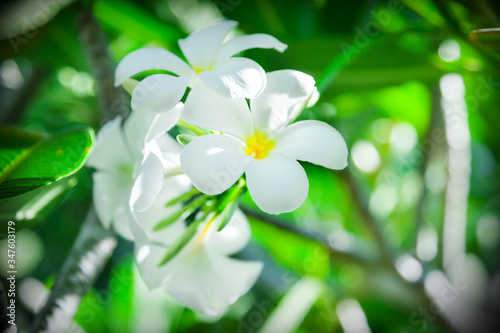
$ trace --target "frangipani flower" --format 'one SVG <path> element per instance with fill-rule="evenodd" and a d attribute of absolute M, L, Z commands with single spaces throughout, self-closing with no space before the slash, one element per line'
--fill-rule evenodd
<path fill-rule="evenodd" d="M 179 177 L 165 177 L 165 173 L 177 174 L 179 168 L 178 163 L 168 164 L 163 154 L 158 152 L 158 145 L 173 140 L 166 134 L 162 134 L 177 122 L 182 105 L 180 104 L 170 112 L 161 114 L 142 114 L 132 113 L 121 127 L 122 118 L 118 117 L 104 125 L 97 135 L 97 142 L 87 161 L 87 165 L 96 169 L 94 175 L 93 200 L 96 212 L 102 224 L 107 228 L 112 227 L 118 234 L 127 239 L 132 238 L 128 222 L 129 210 L 133 209 L 141 216 L 140 221 L 147 227 L 148 235 L 156 224 L 178 207 L 164 208 L 165 202 L 187 190 L 191 187 L 189 180 L 183 175 Z M 180 148 L 175 151 L 176 142 L 171 144 L 173 149 L 164 151 L 171 151 L 179 155 Z M 154 201 L 157 196 L 161 198 L 162 203 Z"/>
<path fill-rule="evenodd" d="M 244 248 L 250 239 L 250 228 L 247 220 L 241 211 L 236 210 L 232 218 L 223 230 L 217 232 L 218 220 L 209 218 L 201 224 L 193 237 L 173 259 L 163 266 L 158 266 L 172 240 L 172 234 L 180 235 L 176 232 L 184 225 L 184 221 L 180 221 L 158 232 L 159 238 L 164 241 L 150 242 L 141 234 L 141 230 L 136 227 L 136 258 L 141 274 L 147 285 L 151 289 L 160 288 L 168 293 L 183 305 L 197 311 L 214 316 L 221 315 L 226 309 L 230 305 L 251 288 L 257 279 L 263 267 L 261 262 L 239 260 L 228 257 Z"/>
<path fill-rule="evenodd" d="M 250 100 L 250 109 L 245 99 L 241 98 L 228 99 L 213 93 L 207 87 L 201 86 L 191 92 L 182 113 L 183 120 L 195 125 L 219 131 L 226 135 L 212 134 L 204 135 L 196 138 L 187 145 L 181 154 L 181 163 L 182 169 L 200 191 L 212 195 L 224 192 L 245 173 L 249 192 L 254 201 L 263 211 L 274 214 L 289 212 L 297 208 L 305 201 L 308 191 L 308 180 L 304 169 L 296 160 L 306 161 L 332 169 L 344 169 L 347 164 L 347 146 L 339 132 L 324 122 L 308 120 L 289 125 L 302 110 L 315 91 L 313 77 L 291 69 L 267 73 L 267 87 L 257 98 Z"/>
<path fill-rule="evenodd" d="M 104 126 L 98 134 L 97 143 L 88 160 L 88 165 L 98 169 L 94 174 L 94 202 L 98 216 L 105 227 L 113 227 L 118 234 L 135 242 L 136 258 L 143 278 L 150 289 L 162 287 L 183 305 L 210 315 L 221 315 L 228 306 L 249 290 L 258 277 L 262 269 L 262 263 L 231 259 L 229 255 L 239 251 L 248 243 L 250 236 L 248 222 L 242 213 L 237 210 L 230 222 L 221 232 L 216 232 L 218 219 L 204 221 L 191 241 L 165 266 L 158 267 L 158 263 L 170 245 L 179 239 L 187 229 L 182 218 L 160 231 L 153 231 L 157 224 L 181 208 L 181 204 L 165 206 L 167 202 L 192 189 L 191 181 L 181 172 L 179 159 L 182 147 L 165 132 L 177 122 L 182 104 L 173 110 L 159 115 L 133 113 L 126 121 L 122 129 L 121 118 L 116 118 Z"/>
<path fill-rule="evenodd" d="M 283 52 L 287 46 L 268 34 L 255 34 L 235 37 L 225 42 L 225 37 L 238 23 L 233 21 L 223 21 L 198 30 L 179 42 L 180 48 L 189 63 L 185 62 L 172 53 L 164 49 L 152 47 L 145 48 L 134 51 L 124 57 L 118 65 L 115 75 L 115 84 L 120 85 L 132 76 L 144 71 L 155 69 L 168 71 L 176 75 L 158 74 L 151 75 L 141 81 L 133 90 L 131 103 L 134 111 L 145 111 L 162 112 L 170 109 L 181 100 L 188 86 L 193 87 L 200 81 L 204 82 L 220 95 L 227 97 L 238 97 L 253 98 L 260 94 L 266 85 L 265 73 L 259 64 L 247 58 L 232 56 L 244 50 L 255 48 L 271 48 Z"/>

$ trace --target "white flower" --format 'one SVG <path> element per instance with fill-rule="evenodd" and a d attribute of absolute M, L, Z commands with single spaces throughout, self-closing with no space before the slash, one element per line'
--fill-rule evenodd
<path fill-rule="evenodd" d="M 236 210 L 232 218 L 223 230 L 217 232 L 218 221 L 209 219 L 200 225 L 197 232 L 176 256 L 163 266 L 158 266 L 172 241 L 172 234 L 179 235 L 178 230 L 184 226 L 184 221 L 180 221 L 158 232 L 158 239 L 163 238 L 163 241 L 150 242 L 142 233 L 140 228 L 135 228 L 136 250 L 136 258 L 141 275 L 150 289 L 160 288 L 168 293 L 183 305 L 197 311 L 213 316 L 221 315 L 229 305 L 233 303 L 253 286 L 263 268 L 263 264 L 259 262 L 241 260 L 230 258 L 229 255 L 236 253 L 246 246 L 250 238 L 250 230 L 248 222 L 241 211 Z"/>
<path fill-rule="evenodd" d="M 204 28 L 193 33 L 186 38 L 179 41 L 179 45 L 188 62 L 188 64 L 172 53 L 164 49 L 151 47 L 137 50 L 124 57 L 118 65 L 115 75 L 115 84 L 120 85 L 130 77 L 146 70 L 156 69 L 169 71 L 179 76 L 163 74 L 157 74 L 151 75 L 142 80 L 133 90 L 131 104 L 134 111 L 149 111 L 160 112 L 169 110 L 182 98 L 188 85 L 192 87 L 199 81 L 206 83 L 215 91 L 225 97 L 241 97 L 252 98 L 261 93 L 266 84 L 265 71 L 255 62 L 246 58 L 232 56 L 244 50 L 255 48 L 273 48 L 281 52 L 285 50 L 287 46 L 270 35 L 262 34 L 255 34 L 235 37 L 225 42 L 225 37 L 238 23 L 233 21 L 223 21 Z"/>
<path fill-rule="evenodd" d="M 226 135 L 211 134 L 198 137 L 188 144 L 181 154 L 181 163 L 182 169 L 200 191 L 212 195 L 224 192 L 245 173 L 250 194 L 254 201 L 263 211 L 273 214 L 292 211 L 297 208 L 305 201 L 308 191 L 308 180 L 304 169 L 296 160 L 306 161 L 332 169 L 344 169 L 347 164 L 347 146 L 339 132 L 324 122 L 310 120 L 298 122 L 288 126 L 298 115 L 315 92 L 315 83 L 312 77 L 298 71 L 285 70 L 267 73 L 267 87 L 257 98 L 250 100 L 250 109 L 245 99 L 241 98 L 228 99 L 213 93 L 207 88 L 203 86 L 193 90 L 182 111 L 182 119 L 195 125 L 219 131 Z"/>
<path fill-rule="evenodd" d="M 129 211 L 133 209 L 141 222 L 147 233 L 152 235 L 152 229 L 157 223 L 170 214 L 178 207 L 165 208 L 165 203 L 191 187 L 189 180 L 183 175 L 175 177 L 178 173 L 180 148 L 177 143 L 164 132 L 170 128 L 177 122 L 182 105 L 180 104 L 169 113 L 159 114 L 142 114 L 132 113 L 122 126 L 120 116 L 109 122 L 98 132 L 96 144 L 91 153 L 87 162 L 87 166 L 94 167 L 96 171 L 93 176 L 94 183 L 93 190 L 93 201 L 98 216 L 102 224 L 107 228 L 112 227 L 121 236 L 128 239 L 132 239 L 128 221 Z M 173 176 L 164 178 L 166 173 Z M 168 146 L 161 149 L 159 145 Z"/>

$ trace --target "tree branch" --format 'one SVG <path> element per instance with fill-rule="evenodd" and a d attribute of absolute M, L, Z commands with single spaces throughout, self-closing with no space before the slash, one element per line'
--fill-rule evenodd
<path fill-rule="evenodd" d="M 367 228 L 373 236 L 378 247 L 383 261 L 392 266 L 393 262 L 393 254 L 387 245 L 380 229 L 379 228 L 379 223 L 370 212 L 368 206 L 368 202 L 365 197 L 360 191 L 353 178 L 352 173 L 348 170 L 344 170 L 339 173 L 347 185 L 351 193 L 352 201 L 361 217 Z"/>
<path fill-rule="evenodd" d="M 111 120 L 117 116 L 122 116 L 124 120 L 129 112 L 129 104 L 126 99 L 123 90 L 114 86 L 114 77 L 115 65 L 108 52 L 108 43 L 107 38 L 89 8 L 83 8 L 78 17 L 78 24 L 80 39 L 83 46 L 89 62 L 91 72 L 95 79 L 97 88 L 96 92 L 101 112 L 101 124 Z"/>
<path fill-rule="evenodd" d="M 94 283 L 104 267 L 116 246 L 117 239 L 113 231 L 104 229 L 98 219 L 93 206 L 91 206 L 77 238 L 50 292 L 47 302 L 35 318 L 30 332 L 46 331 L 51 332 L 62 332 L 67 330 L 78 308 L 82 297 Z M 121 90 L 114 87 L 114 64 L 107 51 L 108 43 L 104 33 L 93 16 L 89 8 L 83 8 L 78 18 L 78 25 L 80 33 L 80 37 L 89 61 L 90 69 L 97 82 L 97 96 L 101 111 L 101 119 L 103 123 L 119 115 L 124 116 L 128 114 L 128 105 Z"/>
<path fill-rule="evenodd" d="M 70 253 L 63 265 L 61 270 L 50 292 L 49 297 L 42 309 L 38 312 L 30 329 L 30 332 L 62 332 L 66 331 L 71 323 L 80 303 L 82 297 L 92 285 L 102 270 L 113 251 L 117 242 L 115 234 L 111 231 L 104 229 L 98 220 L 93 207 L 91 207 Z"/>
<path fill-rule="evenodd" d="M 441 105 L 440 93 L 438 85 L 431 88 L 432 95 L 431 118 L 430 123 L 422 143 L 422 160 L 420 166 L 420 172 L 422 179 L 425 179 L 425 174 L 429 165 L 429 160 L 433 152 L 437 150 L 444 143 L 439 141 L 435 138 L 440 134 L 436 131 L 442 131 L 444 136 L 444 121 L 440 111 Z M 425 216 L 426 200 L 428 197 L 429 192 L 426 186 L 423 186 L 422 193 L 419 200 L 417 208 L 417 217 L 413 232 L 414 237 L 412 240 L 411 246 L 416 248 L 418 243 L 418 236 L 419 232 L 425 224 Z M 429 149 L 424 146 L 427 144 L 431 145 Z"/>
<path fill-rule="evenodd" d="M 280 219 L 248 208 L 241 205 L 239 207 L 246 215 L 257 219 L 272 226 L 295 234 L 301 237 L 309 239 L 318 242 L 326 248 L 332 258 L 339 259 L 366 265 L 373 265 L 375 262 L 368 257 L 361 254 L 337 249 L 332 246 L 325 237 L 319 234 L 310 232 L 296 227 L 294 225 L 285 222 Z"/>

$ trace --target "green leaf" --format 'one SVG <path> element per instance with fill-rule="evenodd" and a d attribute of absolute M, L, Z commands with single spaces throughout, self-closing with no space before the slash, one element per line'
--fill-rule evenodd
<path fill-rule="evenodd" d="M 304 276 L 312 276 L 320 278 L 324 278 L 328 275 L 330 268 L 330 258 L 327 249 L 321 244 L 313 240 L 303 238 L 300 236 L 284 230 L 275 227 L 252 217 L 249 218 L 252 228 L 252 237 L 257 243 L 261 244 L 272 257 L 280 264 Z"/>
<path fill-rule="evenodd" d="M 180 252 L 180 251 L 192 238 L 196 234 L 199 224 L 205 220 L 207 216 L 206 212 L 201 218 L 191 223 L 187 228 L 183 235 L 173 244 L 169 247 L 165 255 L 158 265 L 159 266 L 165 265 L 167 263 Z"/>
<path fill-rule="evenodd" d="M 417 81 L 411 81 L 403 84 L 367 92 L 348 93 L 340 94 L 333 100 L 333 104 L 340 110 L 339 115 L 340 118 L 346 118 L 363 111 L 365 112 L 373 108 L 397 121 L 404 121 L 412 124 L 422 137 L 429 126 L 432 102 L 432 97 L 430 92 L 426 85 Z"/>
<path fill-rule="evenodd" d="M 318 92 L 323 93 L 328 86 L 335 80 L 343 69 L 349 65 L 353 58 L 354 60 L 360 52 L 355 48 L 351 47 L 351 48 L 344 49 L 341 53 L 334 57 L 333 59 L 327 67 L 321 77 L 318 84 Z"/>
<path fill-rule="evenodd" d="M 229 222 L 238 206 L 238 201 L 241 195 L 245 192 L 246 188 L 246 183 L 245 179 L 241 178 L 240 179 L 234 188 L 232 188 L 219 205 L 217 210 L 217 214 L 219 219 L 218 231 L 221 231 Z"/>
<path fill-rule="evenodd" d="M 174 41 L 185 36 L 177 27 L 161 21 L 140 6 L 128 2 L 113 0 L 100 0 L 95 2 L 93 9 L 94 15 L 106 26 L 120 33 L 124 33 L 131 38 L 144 42 L 149 42 L 154 41 L 169 44 L 175 44 L 171 41 Z"/>
<path fill-rule="evenodd" d="M 186 146 L 188 144 L 194 139 L 196 138 L 196 136 L 188 134 L 179 134 L 176 139 L 182 146 Z"/>
<path fill-rule="evenodd" d="M 25 193 L 12 197 L 4 199 L 0 199 L 0 220 L 34 221 L 41 221 L 56 208 L 58 204 L 67 193 L 69 189 L 73 188 L 78 182 L 76 176 L 72 176 Z"/>
<path fill-rule="evenodd" d="M 188 216 L 201 206 L 205 204 L 208 199 L 206 195 L 202 195 L 195 198 L 188 203 L 177 211 L 171 215 L 161 221 L 155 226 L 153 230 L 156 231 L 160 230 L 168 226 L 177 221 L 181 218 L 185 218 Z"/>
<path fill-rule="evenodd" d="M 81 128 L 57 134 L 49 137 L 45 137 L 18 129 L 4 126 L 0 126 L 0 200 L 22 194 L 71 175 L 78 171 L 84 164 L 94 142 L 94 134 L 91 128 Z"/>
<path fill-rule="evenodd" d="M 179 203 L 183 203 L 189 201 L 193 196 L 198 195 L 201 193 L 196 187 L 193 187 L 191 190 L 182 194 L 177 197 L 166 203 L 166 207 L 170 207 L 175 205 Z"/>
<path fill-rule="evenodd" d="M 236 199 L 228 203 L 225 208 L 221 213 L 219 216 L 220 220 L 219 225 L 217 231 L 220 231 L 228 224 L 232 217 L 238 206 L 238 202 L 237 197 Z"/>

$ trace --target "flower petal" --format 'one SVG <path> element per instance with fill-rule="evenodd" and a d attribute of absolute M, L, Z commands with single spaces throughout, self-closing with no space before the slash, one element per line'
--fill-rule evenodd
<path fill-rule="evenodd" d="M 134 158 L 140 160 L 142 157 L 142 152 L 145 146 L 145 138 L 150 128 L 152 123 L 158 114 L 151 112 L 144 113 L 138 112 L 132 112 L 127 119 L 123 127 L 123 131 L 126 139 L 126 143 L 133 154 Z"/>
<path fill-rule="evenodd" d="M 147 70 L 158 69 L 166 70 L 181 76 L 189 74 L 192 70 L 185 62 L 171 52 L 161 48 L 151 47 L 136 50 L 128 54 L 121 60 L 116 69 L 115 76 L 115 86 L 122 84 L 127 79 L 139 73 Z"/>
<path fill-rule="evenodd" d="M 288 46 L 272 36 L 267 34 L 252 34 L 248 35 L 239 36 L 235 37 L 224 43 L 217 56 L 215 62 L 216 64 L 227 59 L 236 54 L 242 51 L 255 48 L 274 49 L 282 53 Z"/>
<path fill-rule="evenodd" d="M 136 156 L 138 155 L 142 156 L 142 152 L 146 144 L 153 139 L 171 129 L 177 122 L 180 116 L 180 111 L 182 108 L 182 103 L 178 103 L 175 107 L 167 112 L 157 114 L 152 112 L 132 112 L 127 119 L 123 129 L 129 145 L 134 152 Z"/>
<path fill-rule="evenodd" d="M 135 243 L 135 258 L 139 268 L 139 271 L 148 288 L 152 289 L 160 287 L 163 282 L 169 273 L 171 269 L 166 265 L 159 267 L 158 265 L 168 249 L 164 243 L 156 243 L 153 241 L 149 240 L 144 229 L 140 224 L 138 220 L 142 218 L 139 213 L 130 210 L 129 217 L 129 227 Z M 183 227 L 184 223 L 182 220 L 164 229 L 165 230 L 178 229 L 179 224 Z M 175 232 L 175 236 L 179 237 L 179 234 Z"/>
<path fill-rule="evenodd" d="M 114 231 L 120 236 L 125 239 L 132 241 L 133 240 L 133 236 L 131 232 L 129 223 L 128 222 L 128 217 L 130 214 L 130 209 L 128 203 L 128 196 L 130 193 L 130 187 L 127 192 L 127 196 L 125 196 L 125 199 L 121 205 L 116 209 L 114 213 L 112 226 Z"/>
<path fill-rule="evenodd" d="M 158 266 L 159 261 L 160 262 L 167 251 L 166 247 L 148 243 L 140 245 L 136 243 L 135 250 L 135 255 L 137 263 L 139 267 L 139 272 L 149 289 L 154 289 L 160 287 L 165 279 L 171 271 L 170 266 Z"/>
<path fill-rule="evenodd" d="M 159 158 L 153 153 L 147 151 L 141 166 L 137 177 L 133 185 L 130 197 L 130 206 L 135 210 L 140 212 L 145 210 L 153 204 L 154 200 L 162 188 L 164 175 L 164 168 Z"/>
<path fill-rule="evenodd" d="M 198 84 L 190 93 L 186 101 L 181 117 L 186 122 L 202 127 L 219 131 L 224 133 L 233 135 L 243 140 L 253 132 L 252 119 L 246 100 L 242 98 L 225 98 L 215 93 L 204 84 Z"/>
<path fill-rule="evenodd" d="M 207 233 L 203 236 L 206 227 L 206 223 L 199 226 L 197 233 L 171 261 L 164 266 L 158 267 L 157 265 L 166 252 L 165 247 L 146 242 L 136 247 L 136 258 L 142 275 L 150 288 L 161 286 L 173 297 L 185 306 L 212 316 L 221 315 L 229 305 L 233 303 L 242 295 L 248 291 L 255 282 L 264 266 L 259 262 L 248 262 L 231 258 L 206 246 L 208 242 L 217 242 L 220 238 L 205 239 L 211 236 Z M 239 238 L 245 242 L 247 240 Z"/>
<path fill-rule="evenodd" d="M 214 251 L 223 254 L 233 254 L 243 249 L 249 242 L 251 233 L 249 223 L 246 217 L 240 209 L 236 209 L 228 224 L 224 228 L 224 229 L 218 232 L 216 227 L 212 228 L 210 235 L 207 235 L 208 239 L 205 244 L 210 251 Z"/>
<path fill-rule="evenodd" d="M 260 65 L 254 61 L 246 58 L 239 58 L 235 57 L 227 60 L 217 65 L 212 70 L 200 72 L 197 76 L 200 79 L 212 89 L 222 96 L 230 98 L 244 97 L 245 98 L 254 98 L 262 93 L 266 85 L 266 76 L 264 71 Z"/>
<path fill-rule="evenodd" d="M 123 172 L 117 170 L 112 172 L 104 172 L 98 171 L 93 174 L 93 200 L 97 215 L 104 227 L 108 228 L 111 226 L 115 213 L 120 207 L 125 205 L 132 186 L 132 178 Z"/>
<path fill-rule="evenodd" d="M 194 69 L 208 70 L 212 65 L 214 59 L 222 45 L 225 38 L 231 29 L 237 26 L 237 22 L 227 20 L 210 25 L 203 28 L 192 33 L 183 40 L 179 40 L 178 44 L 184 55 Z"/>
<path fill-rule="evenodd" d="M 184 172 L 198 189 L 204 193 L 211 195 L 219 194 L 225 191 L 239 179 L 243 173 L 251 158 L 250 156 L 244 153 L 244 145 L 236 139 L 226 135 L 209 134 L 202 136 L 196 138 L 187 145 L 182 152 L 180 158 L 181 165 Z"/>
<path fill-rule="evenodd" d="M 273 72 L 267 74 L 267 84 L 265 90 L 257 98 L 250 100 L 250 106 L 254 121 L 254 125 L 257 130 L 274 132 L 279 130 L 294 119 L 303 108 L 314 91 L 315 81 L 311 76 L 301 72 L 293 70 L 281 70 Z"/>
<path fill-rule="evenodd" d="M 125 143 L 122 135 L 121 124 L 121 117 L 117 117 L 110 121 L 103 126 L 97 134 L 96 142 L 86 163 L 87 166 L 95 168 L 99 170 L 115 170 L 125 165 L 133 165 L 134 161 L 132 158 L 131 153 Z"/>
<path fill-rule="evenodd" d="M 179 77 L 163 74 L 153 74 L 140 81 L 132 93 L 131 104 L 133 110 L 137 112 L 162 112 L 169 111 L 177 105 L 183 96 L 190 80 L 190 76 L 183 76 Z"/>
<path fill-rule="evenodd" d="M 306 174 L 302 166 L 295 160 L 291 157 L 274 152 L 271 152 L 268 157 L 260 160 L 254 159 L 247 168 L 246 172 L 247 184 L 251 197 L 260 209 L 270 214 L 278 214 L 292 211 L 301 206 L 307 197 L 309 184 Z"/>
<path fill-rule="evenodd" d="M 213 255 L 203 249 L 198 250 L 195 244 L 191 243 L 186 246 L 179 255 L 175 258 L 176 262 L 170 263 L 166 266 L 171 266 L 172 270 L 165 288 L 175 299 L 185 306 L 212 316 L 221 315 L 229 305 L 233 303 L 250 289 L 257 279 L 263 267 L 263 263 L 238 260 L 221 255 Z"/>
<path fill-rule="evenodd" d="M 144 231 L 148 239 L 156 243 L 167 246 L 172 244 L 184 232 L 186 227 L 183 220 L 179 221 L 182 223 L 175 223 L 166 228 L 157 231 L 153 231 L 153 228 L 164 219 L 174 213 L 181 208 L 182 204 L 167 207 L 166 203 L 170 201 L 174 198 L 190 190 L 192 185 L 188 178 L 184 175 L 176 175 L 178 176 L 169 177 L 165 179 L 161 190 L 156 197 L 152 205 L 142 212 L 134 211 L 138 223 Z"/>
<path fill-rule="evenodd" d="M 167 112 L 157 114 L 150 127 L 147 133 L 145 141 L 149 142 L 155 138 L 163 134 L 169 130 L 177 123 L 180 118 L 180 114 L 183 107 L 183 103 L 178 103 L 175 107 Z"/>
<path fill-rule="evenodd" d="M 339 132 L 331 126 L 323 122 L 312 120 L 307 120 L 298 122 L 286 127 L 284 131 L 278 134 L 275 138 L 276 143 L 274 149 L 276 151 L 290 156 L 296 159 L 309 162 L 332 169 L 344 169 L 347 165 L 347 160 L 348 152 L 346 143 Z"/>
<path fill-rule="evenodd" d="M 180 144 L 167 133 L 159 136 L 148 142 L 146 148 L 157 156 L 161 161 L 167 173 L 174 174 L 181 174 L 183 173 L 180 167 L 180 154 L 183 148 Z"/>

